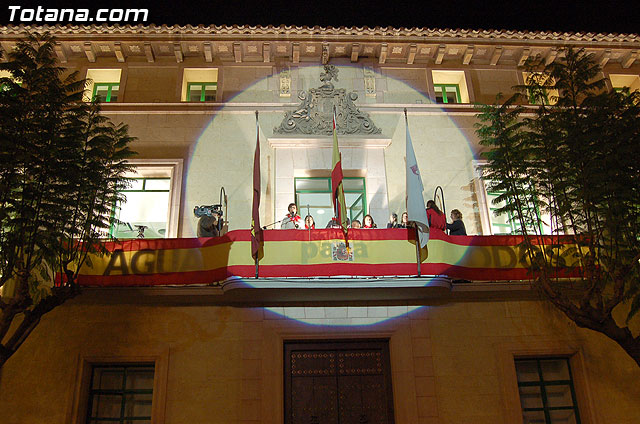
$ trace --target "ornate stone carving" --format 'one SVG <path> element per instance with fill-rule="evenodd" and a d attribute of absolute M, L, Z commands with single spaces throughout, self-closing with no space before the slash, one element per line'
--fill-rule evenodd
<path fill-rule="evenodd" d="M 280 72 L 279 77 L 279 91 L 280 97 L 291 97 L 291 74 L 289 68 Z"/>
<path fill-rule="evenodd" d="M 320 87 L 301 92 L 298 97 L 301 101 L 300 105 L 293 111 L 285 113 L 285 117 L 279 126 L 274 128 L 274 134 L 298 134 L 321 135 L 331 135 L 333 130 L 332 121 L 333 107 L 336 106 L 336 122 L 337 132 L 342 135 L 371 134 L 380 134 L 381 130 L 371 120 L 368 114 L 360 111 L 354 102 L 358 97 L 356 92 L 347 93 L 345 89 L 336 89 L 332 83 L 332 79 L 338 80 L 338 69 L 333 65 L 325 65 L 319 79 L 324 83 Z"/>
<path fill-rule="evenodd" d="M 376 87 L 375 74 L 372 68 L 364 67 L 364 75 L 365 97 L 371 97 L 376 98 Z"/>

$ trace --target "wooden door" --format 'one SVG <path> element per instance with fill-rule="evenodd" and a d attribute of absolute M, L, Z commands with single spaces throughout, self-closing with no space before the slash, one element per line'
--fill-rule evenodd
<path fill-rule="evenodd" d="M 388 347 L 388 340 L 365 340 L 361 341 L 285 342 L 285 424 L 393 424 L 393 405 Z"/>

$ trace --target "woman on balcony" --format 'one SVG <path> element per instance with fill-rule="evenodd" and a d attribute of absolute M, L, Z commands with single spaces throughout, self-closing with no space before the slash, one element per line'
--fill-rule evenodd
<path fill-rule="evenodd" d="M 371 215 L 367 214 L 364 218 L 363 221 L 363 229 L 372 229 L 377 228 L 377 226 L 374 221 Z"/>
<path fill-rule="evenodd" d="M 401 217 L 401 221 L 398 225 L 397 228 L 408 228 L 408 214 L 405 210 L 402 215 Z"/>
<path fill-rule="evenodd" d="M 427 203 L 427 210 L 426 210 L 430 228 L 433 229 L 438 229 L 444 232 L 446 229 L 446 219 L 444 215 L 437 206 L 434 200 L 429 200 Z"/>
<path fill-rule="evenodd" d="M 314 219 L 311 215 L 307 215 L 305 218 L 305 229 L 315 229 L 315 224 Z"/>
<path fill-rule="evenodd" d="M 449 231 L 449 235 L 462 235 L 466 236 L 467 235 L 465 226 L 462 220 L 462 213 L 456 209 L 452 209 L 450 216 L 453 222 L 451 224 L 447 223 L 446 226 Z"/>

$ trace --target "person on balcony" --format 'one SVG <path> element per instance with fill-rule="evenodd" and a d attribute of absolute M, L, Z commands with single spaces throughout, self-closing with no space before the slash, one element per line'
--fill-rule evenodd
<path fill-rule="evenodd" d="M 299 229 L 302 225 L 302 218 L 297 213 L 297 205 L 294 203 L 290 203 L 288 207 L 289 212 L 282 221 L 281 229 Z"/>
<path fill-rule="evenodd" d="M 349 228 L 356 229 L 361 229 L 362 227 L 361 223 L 358 219 L 354 219 L 352 222 L 351 227 Z"/>
<path fill-rule="evenodd" d="M 446 229 L 446 219 L 444 215 L 437 206 L 434 200 L 429 200 L 427 203 L 427 210 L 426 210 L 430 228 L 433 229 L 433 228 L 438 229 L 444 232 Z"/>
<path fill-rule="evenodd" d="M 336 217 L 333 217 L 328 223 L 326 227 L 324 228 L 342 228 L 341 224 L 340 223 Z M 350 225 L 350 221 L 348 217 L 347 220 L 347 227 L 351 226 Z"/>
<path fill-rule="evenodd" d="M 387 224 L 387 228 L 399 228 L 399 224 L 397 218 L 398 218 L 396 213 L 392 213 L 390 216 L 390 220 Z"/>
<path fill-rule="evenodd" d="M 311 215 L 307 215 L 305 218 L 305 229 L 315 229 L 315 224 L 314 219 Z"/>
<path fill-rule="evenodd" d="M 465 236 L 467 235 L 465 226 L 462 220 L 462 213 L 456 209 L 452 209 L 450 216 L 453 222 L 451 224 L 447 223 L 446 227 L 450 235 L 461 235 Z"/>
<path fill-rule="evenodd" d="M 377 226 L 374 221 L 371 215 L 367 214 L 364 218 L 363 221 L 363 227 L 361 228 L 368 229 L 373 229 L 377 228 Z"/>
<path fill-rule="evenodd" d="M 221 233 L 223 222 L 221 218 L 218 214 L 214 213 L 211 216 L 205 215 L 199 218 L 197 230 L 197 237 L 219 237 Z"/>
<path fill-rule="evenodd" d="M 408 214 L 405 210 L 402 215 L 401 217 L 401 221 L 398 225 L 397 228 L 408 228 Z"/>

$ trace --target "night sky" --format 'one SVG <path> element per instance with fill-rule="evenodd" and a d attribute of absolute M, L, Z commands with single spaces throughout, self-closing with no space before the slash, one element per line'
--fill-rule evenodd
<path fill-rule="evenodd" d="M 320 1 L 302 0 L 247 1 L 243 0 L 175 1 L 161 3 L 157 1 L 113 0 L 94 0 L 55 2 L 22 0 L 11 0 L 10 4 L 24 8 L 40 6 L 45 7 L 87 8 L 94 12 L 100 8 L 149 8 L 149 23 L 162 24 L 218 24 L 334 26 L 376 26 L 516 30 L 625 33 L 640 33 L 640 0 L 630 1 L 603 0 L 599 2 L 589 0 L 579 1 L 545 0 L 533 1 L 477 1 L 447 0 L 404 1 L 400 0 L 374 1 L 324 0 Z M 0 6 L 0 23 L 8 25 L 10 15 L 7 6 Z"/>

